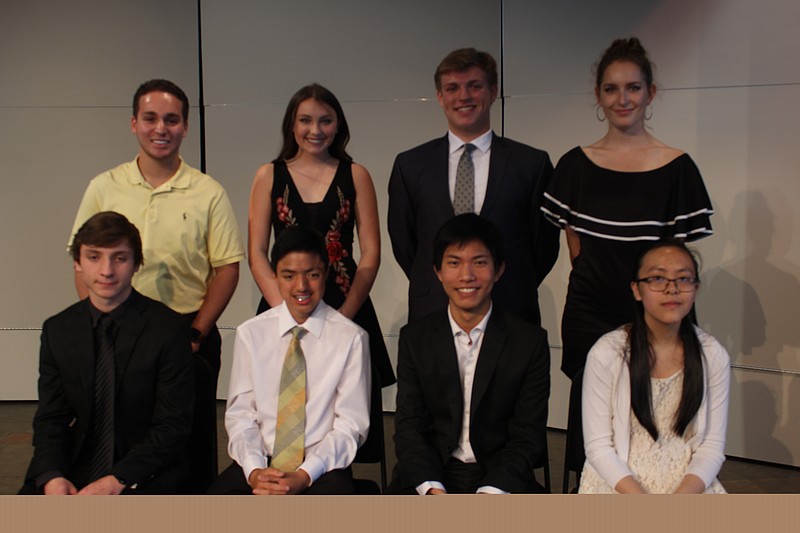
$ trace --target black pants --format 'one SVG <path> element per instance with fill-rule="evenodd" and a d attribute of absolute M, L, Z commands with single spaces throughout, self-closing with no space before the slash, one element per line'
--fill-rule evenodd
<path fill-rule="evenodd" d="M 333 470 L 325 473 L 301 494 L 308 495 L 346 495 L 355 493 L 351 467 L 345 469 Z M 230 466 L 221 473 L 208 491 L 208 494 L 219 495 L 252 495 L 252 489 L 245 478 L 244 472 L 240 465 L 234 461 Z"/>
<path fill-rule="evenodd" d="M 213 326 L 200 346 L 199 350 L 195 355 L 195 378 L 196 386 L 195 407 L 192 430 L 188 446 L 192 470 L 189 493 L 204 494 L 216 477 L 218 470 L 216 394 L 218 378 L 221 364 L 221 337 L 216 326 Z M 197 313 L 184 315 L 190 325 Z"/>
<path fill-rule="evenodd" d="M 444 466 L 444 476 L 443 484 L 448 494 L 475 494 L 478 489 L 484 485 L 483 481 L 486 474 L 482 467 L 475 463 L 466 463 L 451 457 Z M 400 474 L 399 468 L 395 468 L 394 477 L 386 492 L 387 494 L 402 495 L 417 495 L 416 487 L 403 487 Z M 544 488 L 532 479 L 526 493 L 545 493 Z"/>

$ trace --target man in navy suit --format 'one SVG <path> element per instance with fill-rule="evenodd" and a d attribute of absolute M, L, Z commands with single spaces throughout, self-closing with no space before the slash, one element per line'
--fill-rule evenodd
<path fill-rule="evenodd" d="M 544 220 L 539 208 L 543 194 L 552 173 L 552 165 L 546 152 L 493 134 L 490 123 L 490 109 L 498 95 L 497 66 L 490 54 L 468 48 L 452 51 L 439 65 L 435 74 L 436 95 L 448 122 L 448 134 L 398 155 L 390 177 L 388 227 L 395 257 L 409 280 L 409 323 L 445 306 L 447 299 L 431 268 L 434 232 L 447 220 L 456 214 L 471 211 L 491 220 L 503 234 L 508 252 L 505 274 L 494 290 L 494 301 L 531 322 L 540 323 L 537 288 L 551 269 L 558 255 L 559 235 L 557 228 Z M 461 193 L 458 176 L 466 150 L 466 162 L 474 171 L 472 186 Z M 457 197 L 466 195 L 467 206 L 458 205 Z"/>
<path fill-rule="evenodd" d="M 449 301 L 448 306 L 404 327 L 400 333 L 397 373 L 398 381 L 395 445 L 398 461 L 390 492 L 398 494 L 487 493 L 493 494 L 543 492 L 543 488 L 534 480 L 533 471 L 546 452 L 546 427 L 549 392 L 549 352 L 545 330 L 503 310 L 492 302 L 493 287 L 504 274 L 503 239 L 492 223 L 473 213 L 459 215 L 447 222 L 436 235 L 434 246 L 435 273 Z"/>
<path fill-rule="evenodd" d="M 71 246 L 76 276 L 88 292 L 88 297 L 47 320 L 43 325 L 40 356 L 39 403 L 33 422 L 34 453 L 21 494 L 73 495 L 114 495 L 122 493 L 170 493 L 190 489 L 185 485 L 189 472 L 185 449 L 191 428 L 194 400 L 194 377 L 189 328 L 184 319 L 166 306 L 134 291 L 130 281 L 143 262 L 142 244 L 138 230 L 123 216 L 114 212 L 100 212 L 85 222 L 75 235 Z"/>

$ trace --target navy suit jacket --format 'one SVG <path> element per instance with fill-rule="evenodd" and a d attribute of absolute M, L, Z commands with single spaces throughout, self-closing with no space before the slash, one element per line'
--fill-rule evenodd
<path fill-rule="evenodd" d="M 494 306 L 486 328 L 475 371 L 470 411 L 470 442 L 478 464 L 486 473 L 479 486 L 489 485 L 512 493 L 530 492 L 534 483 L 533 472 L 546 450 L 546 428 L 550 382 L 549 367 L 550 360 L 546 331 Z M 395 445 L 401 487 L 407 492 L 425 481 L 444 481 L 444 466 L 458 446 L 462 427 L 464 398 L 454 341 L 446 308 L 403 328 L 400 333 L 397 373 L 398 381 Z"/>
<path fill-rule="evenodd" d="M 506 271 L 493 290 L 493 302 L 525 319 L 539 324 L 538 287 L 551 269 L 558 255 L 559 243 L 559 229 L 545 220 L 539 206 L 554 169 L 546 152 L 494 135 L 492 139 L 487 189 L 480 215 L 492 221 L 503 235 L 506 260 Z M 409 323 L 447 305 L 447 298 L 433 270 L 433 245 L 435 234 L 446 221 L 454 216 L 448 183 L 449 140 L 446 135 L 400 154 L 396 157 L 389 184 L 388 228 L 394 255 L 409 280 Z"/>
<path fill-rule="evenodd" d="M 128 307 L 118 325 L 115 346 L 116 369 L 115 394 L 115 463 L 110 472 L 129 483 L 143 488 L 157 479 L 163 489 L 168 490 L 183 481 L 177 471 L 185 473 L 185 447 L 191 430 L 194 400 L 194 363 L 188 326 L 183 318 L 162 304 L 133 291 L 128 303 Z M 25 479 L 29 483 L 41 474 L 54 471 L 62 473 L 67 479 L 91 433 L 94 404 L 95 361 L 94 336 L 88 298 L 67 308 L 44 323 L 41 337 L 39 390 L 39 405 L 33 421 L 34 455 Z"/>

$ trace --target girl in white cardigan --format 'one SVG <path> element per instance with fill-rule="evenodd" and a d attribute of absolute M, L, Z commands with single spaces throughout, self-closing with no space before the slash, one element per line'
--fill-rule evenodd
<path fill-rule="evenodd" d="M 694 304 L 699 281 L 697 260 L 681 241 L 667 240 L 653 244 L 640 256 L 631 285 L 637 311 L 634 322 L 604 335 L 589 352 L 583 376 L 582 401 L 584 441 L 587 460 L 581 478 L 579 493 L 725 493 L 716 477 L 724 459 L 729 387 L 729 357 L 725 349 L 713 338 L 695 325 Z"/>

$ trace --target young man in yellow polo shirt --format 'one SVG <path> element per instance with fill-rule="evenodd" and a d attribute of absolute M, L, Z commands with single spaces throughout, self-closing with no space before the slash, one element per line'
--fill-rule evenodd
<path fill-rule="evenodd" d="M 76 216 L 73 233 L 92 215 L 101 211 L 116 211 L 126 216 L 141 232 L 145 262 L 133 279 L 133 286 L 141 293 L 163 303 L 185 316 L 192 329 L 192 351 L 199 356 L 196 363 L 198 384 L 194 436 L 196 446 L 197 492 L 203 492 L 216 474 L 216 424 L 215 405 L 217 378 L 220 367 L 221 339 L 215 324 L 232 296 L 238 282 L 239 263 L 245 256 L 232 208 L 223 187 L 211 177 L 187 165 L 180 156 L 180 146 L 188 131 L 189 100 L 178 86 L 167 80 L 156 79 L 143 83 L 135 93 L 130 127 L 139 144 L 139 152 L 134 160 L 102 173 L 90 182 Z M 81 300 L 87 296 L 84 284 L 75 283 Z"/>

